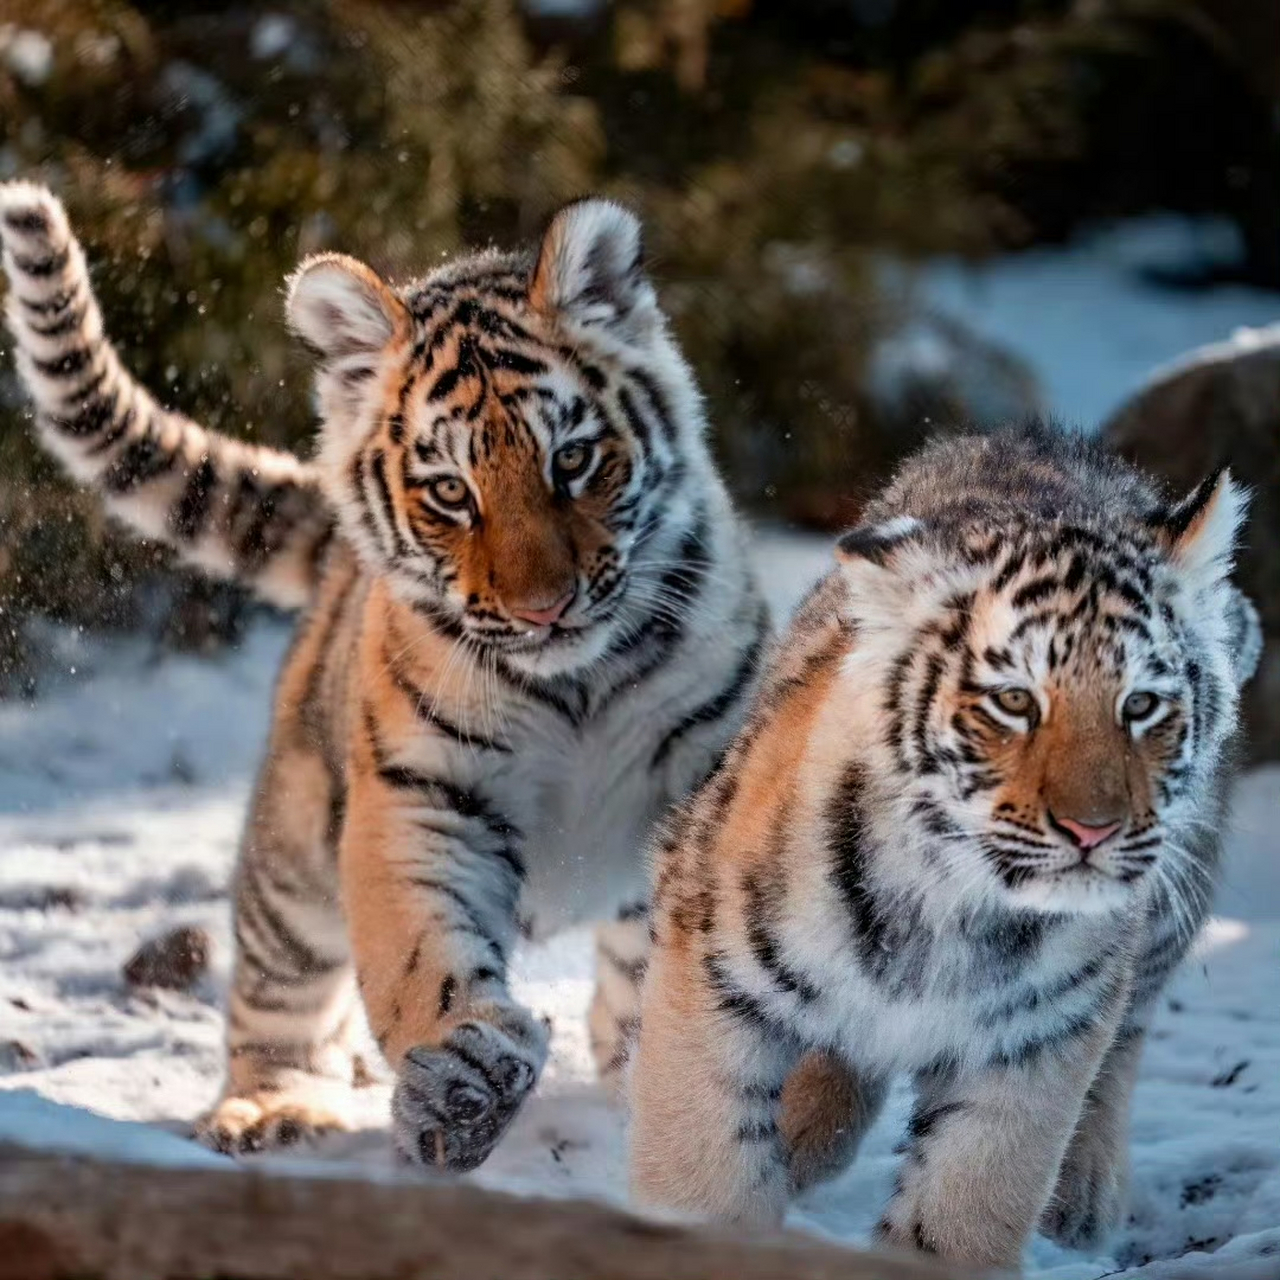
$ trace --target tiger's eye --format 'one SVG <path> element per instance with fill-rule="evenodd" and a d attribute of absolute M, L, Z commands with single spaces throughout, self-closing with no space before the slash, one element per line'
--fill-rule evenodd
<path fill-rule="evenodd" d="M 1159 702 L 1158 696 L 1148 691 L 1136 691 L 1129 694 L 1124 701 L 1122 711 L 1125 719 L 1129 721 L 1136 721 L 1146 719 L 1154 712 Z"/>
<path fill-rule="evenodd" d="M 993 700 L 1000 709 L 1008 714 L 1016 716 L 1028 716 L 1036 705 L 1032 694 L 1027 689 L 1014 687 L 995 691 L 992 695 Z"/>
<path fill-rule="evenodd" d="M 459 509 L 468 504 L 470 495 L 467 486 L 458 476 L 443 476 L 428 482 L 431 495 L 438 504 L 448 509 Z"/>
<path fill-rule="evenodd" d="M 571 479 L 581 474 L 586 468 L 592 456 L 591 446 L 584 442 L 574 442 L 565 445 L 557 450 L 553 458 L 553 467 L 558 479 Z"/>

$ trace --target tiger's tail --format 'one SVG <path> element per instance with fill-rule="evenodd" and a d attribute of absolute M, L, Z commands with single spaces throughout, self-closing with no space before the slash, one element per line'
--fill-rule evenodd
<path fill-rule="evenodd" d="M 243 582 L 263 598 L 288 608 L 305 604 L 314 596 L 335 520 L 312 467 L 289 452 L 247 444 L 207 430 L 180 413 L 166 410 L 127 372 L 106 336 L 81 246 L 73 236 L 61 203 L 46 189 L 27 181 L 0 182 L 0 238 L 9 288 L 5 309 L 19 371 L 35 404 L 41 441 L 77 479 L 101 490 L 109 510 L 140 533 L 175 547 L 184 559 L 213 574 Z"/>

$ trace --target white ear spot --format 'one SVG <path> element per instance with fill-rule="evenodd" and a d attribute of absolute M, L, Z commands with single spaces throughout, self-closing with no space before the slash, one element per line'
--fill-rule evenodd
<path fill-rule="evenodd" d="M 1223 470 L 1205 480 L 1183 500 L 1160 514 L 1157 523 L 1157 530 L 1177 568 L 1194 589 L 1211 586 L 1225 578 L 1231 571 L 1237 534 L 1247 511 L 1247 493 L 1231 479 L 1229 472 Z"/>
<path fill-rule="evenodd" d="M 848 620 L 869 632 L 900 632 L 912 612 L 927 603 L 928 595 L 919 589 L 930 552 L 919 541 L 928 528 L 924 522 L 909 516 L 899 516 L 876 523 L 863 523 L 841 536 L 835 548 L 835 558 L 847 592 L 846 602 L 841 608 Z"/>
<path fill-rule="evenodd" d="M 846 565 L 859 561 L 866 561 L 882 567 L 894 550 L 916 535 L 924 527 L 920 521 L 911 516 L 900 516 L 880 523 L 860 525 L 842 535 L 836 545 L 836 557 L 838 562 Z"/>
<path fill-rule="evenodd" d="M 637 312 L 652 305 L 655 295 L 642 270 L 642 242 L 640 221 L 628 210 L 607 200 L 593 199 L 570 204 L 556 215 L 543 238 L 529 289 L 531 303 L 546 314 L 563 313 L 579 323 L 608 325 L 628 322 Z"/>
<path fill-rule="evenodd" d="M 328 254 L 307 259 L 289 281 L 287 312 L 291 327 L 330 363 L 354 355 L 378 352 L 408 331 L 408 314 L 403 304 L 371 268 L 346 255 Z"/>

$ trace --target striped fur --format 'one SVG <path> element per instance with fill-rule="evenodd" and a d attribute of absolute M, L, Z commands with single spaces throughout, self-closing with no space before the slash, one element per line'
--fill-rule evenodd
<path fill-rule="evenodd" d="M 509 994 L 506 967 L 518 935 L 622 913 L 601 931 L 601 982 L 591 1022 L 605 1077 L 616 1077 L 638 1004 L 637 910 L 646 888 L 642 853 L 651 823 L 707 773 L 744 716 L 768 622 L 744 559 L 744 537 L 707 452 L 699 395 L 640 266 L 639 226 L 628 212 L 600 200 L 571 205 L 555 218 L 537 253 L 463 256 L 422 279 L 395 289 L 362 264 L 335 254 L 309 260 L 290 283 L 289 322 L 316 352 L 322 425 L 315 464 L 230 443 L 162 410 L 127 377 L 104 337 L 79 249 L 55 200 L 37 187 L 0 186 L 12 325 L 45 440 L 135 525 L 283 600 L 311 599 L 279 683 L 272 731 L 234 882 L 236 955 L 229 1010 L 227 1090 L 201 1127 L 211 1143 L 239 1150 L 350 1124 L 354 1036 L 361 1010 L 397 1078 L 392 1110 L 395 1145 L 411 1162 L 465 1169 L 484 1160 L 534 1083 L 546 1055 L 547 1029 Z M 275 496 L 239 503 L 254 482 Z"/>
<path fill-rule="evenodd" d="M 1014 1267 L 1036 1222 L 1068 1245 L 1094 1241 L 1114 1224 L 1123 1202 L 1126 1107 L 1152 1002 L 1205 916 L 1214 879 L 1238 690 L 1249 672 L 1235 638 L 1250 612 L 1227 578 L 1243 499 L 1226 475 L 1214 476 L 1181 503 L 1165 504 L 1137 473 L 1072 439 L 1033 431 L 932 445 L 909 463 L 839 548 L 840 565 L 805 602 L 767 670 L 754 711 L 717 772 L 671 822 L 659 856 L 654 929 L 632 1085 L 634 1193 L 643 1201 L 735 1219 L 777 1222 L 791 1190 L 848 1162 L 892 1075 L 909 1071 L 919 1087 L 899 1184 L 879 1231 L 884 1242 L 975 1264 Z"/>
<path fill-rule="evenodd" d="M 290 608 L 307 602 L 315 591 L 334 529 L 332 510 L 321 494 L 317 470 L 291 455 L 209 433 L 182 414 L 165 410 L 129 376 L 105 335 L 81 247 L 72 236 L 62 206 L 42 188 L 23 182 L 0 184 L 0 232 L 5 270 L 11 283 L 5 309 L 20 372 L 35 402 L 41 439 L 77 479 L 100 489 L 109 510 L 146 536 L 174 545 L 186 560 L 216 575 L 244 580 L 267 599 Z"/>

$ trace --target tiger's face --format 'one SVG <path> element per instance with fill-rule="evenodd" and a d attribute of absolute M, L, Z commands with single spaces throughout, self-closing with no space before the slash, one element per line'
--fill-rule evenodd
<path fill-rule="evenodd" d="M 321 352 L 322 467 L 348 536 L 370 563 L 445 632 L 501 653 L 513 664 L 544 676 L 588 663 L 622 640 L 662 589 L 662 570 L 688 549 L 696 522 L 680 490 L 707 465 L 701 450 L 702 419 L 690 373 L 670 340 L 651 285 L 641 273 L 639 227 L 630 213 L 604 201 L 586 201 L 560 212 L 534 257 L 488 254 L 459 261 L 398 292 L 350 259 L 324 257 L 304 266 L 291 288 L 291 323 Z"/>
<path fill-rule="evenodd" d="M 1056 592 L 1051 607 L 1028 612 L 1012 604 L 1022 587 L 1018 579 L 986 601 L 987 619 L 977 619 L 973 667 L 948 692 L 949 713 L 938 726 L 938 749 L 955 762 L 945 773 L 951 809 L 973 835 L 991 875 L 1012 900 L 1050 910 L 1104 910 L 1124 906 L 1161 857 L 1178 859 L 1169 844 L 1183 828 L 1199 796 L 1193 756 L 1213 734 L 1208 724 L 1195 725 L 1196 705 L 1220 718 L 1223 694 L 1213 673 L 1200 667 L 1175 616 L 1165 618 L 1139 595 L 1086 587 Z M 1100 565 L 1092 583 L 1108 578 Z"/>
<path fill-rule="evenodd" d="M 902 608 L 916 623 L 905 637 L 899 626 L 884 688 L 887 749 L 936 856 L 952 870 L 957 882 L 1007 902 L 1058 914 L 1122 910 L 1160 880 L 1175 898 L 1204 889 L 1205 869 L 1195 866 L 1195 826 L 1204 818 L 1206 793 L 1232 728 L 1240 678 L 1231 661 L 1232 612 L 1247 605 L 1225 579 L 1241 500 L 1228 478 L 1215 478 L 1154 527 L 1101 529 L 1069 526 L 972 529 L 942 546 L 920 531 L 895 531 L 880 575 L 915 581 L 915 602 Z"/>
<path fill-rule="evenodd" d="M 523 317 L 526 340 L 519 370 L 504 369 L 501 356 L 487 356 L 465 329 L 450 336 L 436 348 L 446 372 L 423 377 L 412 349 L 391 387 L 395 402 L 383 418 L 395 428 L 375 433 L 349 464 L 353 489 L 360 489 L 379 524 L 392 534 L 384 563 L 421 586 L 436 620 L 511 656 L 580 648 L 609 630 L 627 585 L 641 496 L 635 487 L 647 468 L 632 435 L 616 425 L 583 372 L 560 355 L 537 315 Z M 471 363 L 472 374 L 441 392 L 439 378 L 451 379 L 459 361 Z"/>

